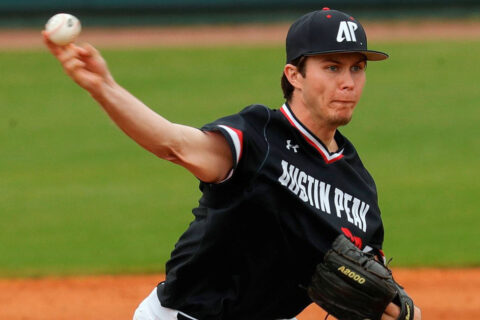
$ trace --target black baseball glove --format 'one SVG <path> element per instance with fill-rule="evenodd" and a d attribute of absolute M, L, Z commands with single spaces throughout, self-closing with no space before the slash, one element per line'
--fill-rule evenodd
<path fill-rule="evenodd" d="M 330 314 L 341 320 L 380 320 L 383 313 L 389 303 L 393 302 L 399 306 L 401 310 L 398 320 L 412 320 L 414 316 L 414 307 L 412 299 L 408 296 L 401 286 L 394 281 L 391 270 L 382 263 L 378 262 L 372 254 L 362 252 L 349 240 L 341 234 L 334 241 L 331 249 L 325 254 L 324 261 L 317 266 L 310 285 L 307 289 L 310 298 Z"/>

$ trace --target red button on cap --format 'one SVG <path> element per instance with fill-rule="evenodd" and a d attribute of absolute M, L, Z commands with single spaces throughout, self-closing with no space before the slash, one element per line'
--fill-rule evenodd
<path fill-rule="evenodd" d="M 325 11 L 329 10 L 331 9 L 327 7 L 323 7 L 325 8 L 321 9 Z"/>

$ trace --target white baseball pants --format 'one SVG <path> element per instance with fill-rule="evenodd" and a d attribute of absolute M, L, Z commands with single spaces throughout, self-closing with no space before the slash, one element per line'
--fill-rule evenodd
<path fill-rule="evenodd" d="M 188 319 L 197 320 L 197 319 L 175 310 L 163 307 L 160 302 L 157 295 L 157 288 L 155 287 L 151 294 L 144 300 L 140 304 L 134 313 L 133 320 L 177 320 L 177 315 L 181 314 Z M 288 320 L 297 320 L 295 318 Z M 286 318 L 282 320 L 287 320 Z"/>

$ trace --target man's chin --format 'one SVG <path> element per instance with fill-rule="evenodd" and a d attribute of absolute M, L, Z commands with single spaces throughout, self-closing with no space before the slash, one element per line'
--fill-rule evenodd
<path fill-rule="evenodd" d="M 348 106 L 344 106 L 341 108 L 337 108 L 331 113 L 330 114 L 330 124 L 337 127 L 346 125 L 351 121 L 354 111 L 354 107 Z"/>
<path fill-rule="evenodd" d="M 353 115 L 349 114 L 351 115 L 340 117 L 342 116 L 337 117 L 331 121 L 332 125 L 336 126 L 337 127 L 344 126 L 348 124 L 351 120 Z"/>

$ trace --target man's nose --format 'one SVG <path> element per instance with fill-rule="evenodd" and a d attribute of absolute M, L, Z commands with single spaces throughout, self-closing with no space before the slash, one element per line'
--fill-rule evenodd
<path fill-rule="evenodd" d="M 351 73 L 350 70 L 343 72 L 341 76 L 339 85 L 342 90 L 351 90 L 354 88 L 355 84 L 352 73 Z"/>

